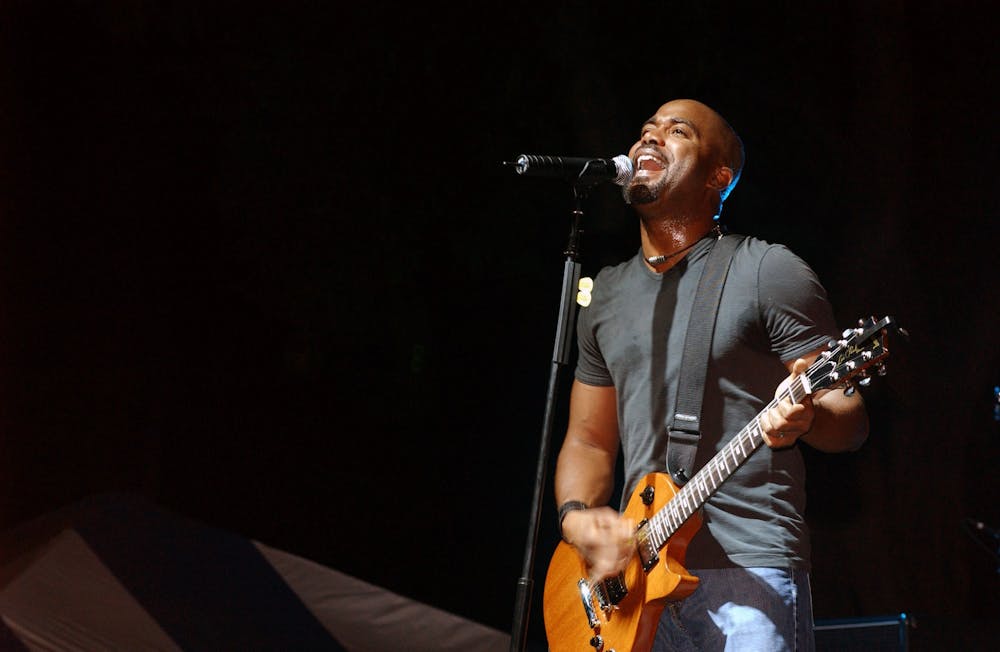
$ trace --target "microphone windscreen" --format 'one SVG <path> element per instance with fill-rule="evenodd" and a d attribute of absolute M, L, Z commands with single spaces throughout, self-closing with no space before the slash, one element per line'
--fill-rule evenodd
<path fill-rule="evenodd" d="M 620 186 L 626 185 L 632 178 L 634 171 L 633 165 L 631 159 L 625 155 L 617 155 L 613 160 L 617 173 L 614 183 Z"/>

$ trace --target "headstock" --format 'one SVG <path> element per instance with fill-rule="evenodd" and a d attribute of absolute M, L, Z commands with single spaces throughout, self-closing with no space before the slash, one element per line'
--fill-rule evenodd
<path fill-rule="evenodd" d="M 870 381 L 870 368 L 875 367 L 877 375 L 885 375 L 886 371 L 884 360 L 889 354 L 886 344 L 889 330 L 896 331 L 900 330 L 891 316 L 878 319 L 874 317 L 859 320 L 857 327 L 844 331 L 840 340 L 831 341 L 828 350 L 823 352 L 814 362 L 806 372 L 813 392 L 822 389 L 832 389 L 843 385 L 846 393 L 853 393 L 855 383 L 866 387 Z"/>

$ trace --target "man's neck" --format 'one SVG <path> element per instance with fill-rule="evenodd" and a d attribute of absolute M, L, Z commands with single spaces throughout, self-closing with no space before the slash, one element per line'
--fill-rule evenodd
<path fill-rule="evenodd" d="M 661 273 L 670 269 L 686 256 L 692 246 L 715 227 L 713 216 L 697 217 L 653 217 L 643 216 L 640 221 L 640 232 L 643 255 L 647 265 L 655 271 Z"/>

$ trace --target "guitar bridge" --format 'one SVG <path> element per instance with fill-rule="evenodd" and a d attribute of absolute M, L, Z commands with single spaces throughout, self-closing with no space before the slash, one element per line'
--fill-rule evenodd
<path fill-rule="evenodd" d="M 591 587 L 589 582 L 585 579 L 578 580 L 577 584 L 582 604 L 590 627 L 596 629 L 600 627 L 601 622 L 597 614 L 598 609 L 604 614 L 605 620 L 609 620 L 612 612 L 618 609 L 618 604 L 629 594 L 624 579 L 624 575 L 620 573 L 618 577 L 602 581 Z"/>
<path fill-rule="evenodd" d="M 624 574 L 619 574 L 617 577 L 605 580 L 598 584 L 596 591 L 598 602 L 600 607 L 606 614 L 617 608 L 617 606 L 626 596 L 629 593 L 624 580 Z"/>

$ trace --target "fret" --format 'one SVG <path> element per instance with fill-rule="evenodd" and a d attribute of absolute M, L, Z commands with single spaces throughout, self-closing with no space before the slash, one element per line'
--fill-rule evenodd
<path fill-rule="evenodd" d="M 667 537 L 663 536 L 663 532 L 658 519 L 654 518 L 650 523 L 652 527 L 650 534 L 650 538 L 652 541 L 655 549 L 658 549 L 666 539 Z"/>
<path fill-rule="evenodd" d="M 743 456 L 744 461 L 749 455 L 749 452 L 753 452 L 753 448 L 748 452 L 745 446 L 748 443 L 745 438 L 743 431 L 737 435 L 736 440 L 738 441 L 740 450 Z"/>
<path fill-rule="evenodd" d="M 685 520 L 699 508 L 703 504 L 704 500 L 699 500 L 695 493 L 695 489 L 694 485 L 691 485 L 686 493 L 686 505 Z"/>
<path fill-rule="evenodd" d="M 681 514 L 681 506 L 679 503 L 673 507 L 672 513 L 674 524 L 674 531 L 679 530 L 682 525 L 684 520 Z"/>
<path fill-rule="evenodd" d="M 676 505 L 672 505 L 667 514 L 668 518 L 672 531 L 676 531 L 680 527 L 678 521 L 676 510 Z"/>
<path fill-rule="evenodd" d="M 715 481 L 715 477 L 712 473 L 712 468 L 707 468 L 702 474 L 702 482 L 705 487 L 705 493 L 710 494 L 715 493 L 715 490 L 719 488 L 719 483 Z"/>
<path fill-rule="evenodd" d="M 712 492 L 708 487 L 704 474 L 699 474 L 700 478 L 701 488 L 701 492 L 702 492 L 700 497 L 702 502 L 706 501 Z"/>
<path fill-rule="evenodd" d="M 790 385 L 790 392 L 794 403 L 799 403 L 810 393 L 808 381 L 805 377 L 799 375 Z"/>
<path fill-rule="evenodd" d="M 694 478 L 695 485 L 693 490 L 698 496 L 698 502 L 702 503 L 708 500 L 708 491 L 705 486 L 705 478 L 696 475 Z"/>

